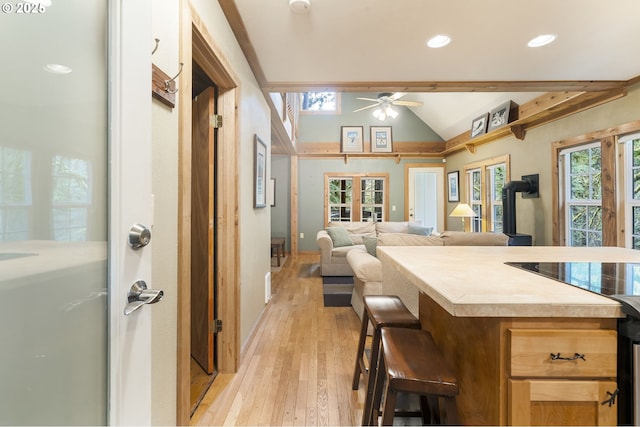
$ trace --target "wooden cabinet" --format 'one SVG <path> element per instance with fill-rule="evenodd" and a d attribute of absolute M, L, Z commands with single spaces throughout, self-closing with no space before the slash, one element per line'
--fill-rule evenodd
<path fill-rule="evenodd" d="M 616 332 L 611 330 L 569 329 L 509 329 L 509 340 L 508 425 L 617 425 L 617 407 L 613 398 L 616 393 L 616 355 L 617 343 Z"/>

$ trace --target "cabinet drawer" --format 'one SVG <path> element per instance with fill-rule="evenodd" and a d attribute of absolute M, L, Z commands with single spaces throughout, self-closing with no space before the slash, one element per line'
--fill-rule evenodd
<path fill-rule="evenodd" d="M 522 329 L 509 329 L 510 347 L 510 375 L 514 377 L 587 377 L 591 378 L 604 377 L 616 377 L 617 332 L 612 330 L 566 329 L 562 330 Z"/>

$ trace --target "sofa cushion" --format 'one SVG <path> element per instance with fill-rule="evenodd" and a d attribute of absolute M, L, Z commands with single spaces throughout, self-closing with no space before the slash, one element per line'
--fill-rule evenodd
<path fill-rule="evenodd" d="M 377 245 L 380 246 L 443 246 L 443 242 L 441 238 L 434 236 L 425 236 L 403 233 L 384 233 L 379 235 Z"/>
<path fill-rule="evenodd" d="M 452 231 L 444 231 L 440 236 L 445 246 L 507 246 L 509 238 L 504 233 L 484 232 L 474 232 Z"/>
<path fill-rule="evenodd" d="M 353 242 L 346 228 L 342 227 L 330 227 L 326 229 L 326 230 L 330 237 L 333 243 L 333 247 L 336 248 L 347 246 L 353 246 Z"/>
<path fill-rule="evenodd" d="M 377 239 L 378 238 L 365 236 L 364 238 L 363 236 L 363 242 L 366 249 L 369 254 L 375 257 L 377 257 L 376 250 L 377 243 Z"/>
<path fill-rule="evenodd" d="M 409 223 L 405 221 L 403 222 L 386 221 L 384 222 L 380 222 L 376 223 L 376 227 L 375 230 L 378 235 L 382 233 L 407 233 L 407 228 Z"/>
<path fill-rule="evenodd" d="M 332 261 L 333 263 L 338 262 L 346 262 L 345 260 L 348 253 L 349 252 L 355 248 L 360 248 L 364 249 L 366 248 L 362 245 L 353 245 L 349 246 L 345 246 L 336 248 L 335 247 L 332 253 Z"/>
<path fill-rule="evenodd" d="M 330 222 L 327 229 L 335 227 L 346 228 L 346 229 L 354 245 L 363 244 L 362 237 L 367 236 L 376 237 L 376 227 L 375 223 L 371 222 Z"/>
<path fill-rule="evenodd" d="M 433 231 L 433 227 L 420 226 L 420 225 L 409 223 L 407 229 L 407 233 L 412 234 L 419 235 L 423 235 L 427 236 L 431 235 L 432 231 Z"/>

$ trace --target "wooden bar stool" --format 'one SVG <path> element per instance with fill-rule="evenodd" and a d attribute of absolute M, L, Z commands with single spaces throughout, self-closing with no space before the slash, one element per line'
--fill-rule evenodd
<path fill-rule="evenodd" d="M 372 422 L 377 421 L 381 401 L 383 398 L 382 417 L 382 425 L 393 425 L 397 395 L 399 392 L 420 395 L 423 424 L 459 424 L 455 397 L 459 394 L 459 389 L 456 377 L 445 361 L 444 357 L 427 331 L 403 328 L 383 328 L 381 332 L 381 355 L 375 383 L 371 417 Z"/>
<path fill-rule="evenodd" d="M 406 307 L 399 297 L 392 295 L 365 295 L 364 300 L 364 310 L 362 318 L 362 324 L 353 378 L 352 389 L 357 391 L 359 384 L 360 377 L 362 373 L 366 392 L 363 413 L 362 425 L 369 425 L 373 398 L 373 393 L 380 350 L 380 333 L 383 327 L 394 327 L 420 329 L 420 322 Z M 372 344 L 367 368 L 365 364 L 365 344 L 369 322 L 371 322 L 373 329 Z"/>

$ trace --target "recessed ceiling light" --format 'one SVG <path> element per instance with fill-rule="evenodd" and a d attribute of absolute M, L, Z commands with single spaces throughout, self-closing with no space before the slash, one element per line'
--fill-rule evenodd
<path fill-rule="evenodd" d="M 550 34 L 543 34 L 545 35 L 540 35 L 532 39 L 528 42 L 528 46 L 531 47 L 539 47 L 544 46 L 551 43 L 556 39 L 556 35 Z"/>
<path fill-rule="evenodd" d="M 72 72 L 72 69 L 66 66 L 59 64 L 48 64 L 43 67 L 45 71 L 56 74 L 68 74 Z"/>
<path fill-rule="evenodd" d="M 438 48 L 443 47 L 449 44 L 452 40 L 450 36 L 446 35 L 436 35 L 427 41 L 427 45 L 432 48 Z"/>
<path fill-rule="evenodd" d="M 309 12 L 310 8 L 311 5 L 310 0 L 289 0 L 289 4 L 290 10 L 294 13 L 301 14 L 305 14 Z"/>

